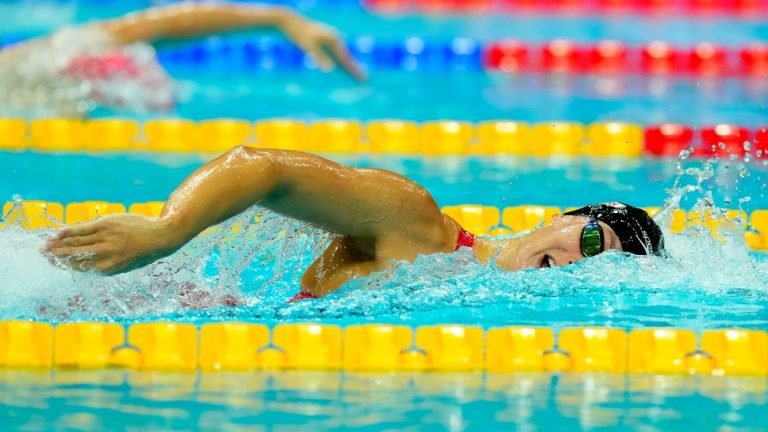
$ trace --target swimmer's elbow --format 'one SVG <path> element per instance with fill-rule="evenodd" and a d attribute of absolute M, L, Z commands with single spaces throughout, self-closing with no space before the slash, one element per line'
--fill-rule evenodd
<path fill-rule="evenodd" d="M 223 154 L 224 159 L 232 160 L 243 159 L 252 157 L 254 153 L 258 151 L 257 149 L 243 145 L 239 145 L 230 149 Z"/>
<path fill-rule="evenodd" d="M 281 160 L 279 151 L 269 149 L 257 148 L 241 145 L 232 148 L 222 155 L 221 158 L 225 167 L 232 170 L 232 174 L 248 182 L 254 183 L 257 188 L 261 190 L 266 189 L 273 189 L 284 182 L 285 170 L 281 168 L 284 164 Z"/>

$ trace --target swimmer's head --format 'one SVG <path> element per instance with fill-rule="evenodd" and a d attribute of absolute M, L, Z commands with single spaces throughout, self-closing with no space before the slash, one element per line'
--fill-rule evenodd
<path fill-rule="evenodd" d="M 542 268 L 567 265 L 584 258 L 597 255 L 608 250 L 617 250 L 639 255 L 664 255 L 664 239 L 661 230 L 644 210 L 621 203 L 613 202 L 583 207 L 555 217 L 552 223 L 534 231 L 509 243 L 510 247 L 500 253 L 497 258 L 497 264 L 510 270 L 520 270 L 526 268 Z"/>

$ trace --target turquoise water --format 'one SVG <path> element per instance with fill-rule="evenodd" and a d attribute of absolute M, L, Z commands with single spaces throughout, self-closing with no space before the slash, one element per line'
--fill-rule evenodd
<path fill-rule="evenodd" d="M 723 243 L 695 230 L 666 238 L 673 259 L 665 260 L 606 254 L 568 267 L 512 273 L 479 265 L 466 251 L 423 258 L 351 284 L 322 300 L 285 304 L 298 289 L 298 276 L 330 238 L 316 229 L 253 209 L 157 264 L 114 278 L 55 269 L 38 251 L 51 231 L 0 230 L 0 319 L 30 318 L 52 322 L 100 319 L 129 323 L 163 318 L 196 323 L 234 319 L 268 323 L 315 321 L 345 325 L 369 322 L 402 323 L 414 326 L 450 322 L 491 327 L 517 324 L 562 327 L 592 325 L 629 329 L 657 326 L 700 330 L 731 327 L 768 330 L 768 256 L 748 252 L 736 230 Z M 168 374 L 113 371 L 71 372 L 0 371 L 0 430 L 240 430 L 244 429 L 417 430 L 766 430 L 766 378 L 631 376 L 612 375 L 356 374 L 312 372 L 227 374 Z M 181 102 L 173 113 L 141 115 L 100 108 L 93 116 L 125 115 L 138 118 L 175 115 L 191 118 L 233 117 L 254 120 L 285 115 L 309 120 L 322 117 L 486 120 L 497 118 L 537 121 L 560 120 L 677 121 L 695 124 L 731 122 L 755 126 L 768 123 L 768 87 L 762 80 L 651 80 L 640 78 L 506 76 L 476 72 L 372 72 L 370 82 L 361 86 L 338 74 L 324 75 L 317 71 L 261 71 L 211 65 L 201 68 L 172 68 Z M 351 165 L 390 168 L 424 184 L 441 205 L 476 203 L 501 207 L 523 204 L 574 206 L 589 202 L 624 200 L 640 206 L 658 206 L 688 185 L 695 190 L 680 198 L 683 209 L 706 204 L 749 210 L 766 208 L 767 168 L 759 162 L 682 163 L 693 171 L 674 184 L 680 172 L 672 160 L 556 160 L 508 158 L 450 158 L 420 159 L 339 157 Z M 474 17 L 376 17 L 349 6 L 331 10 L 315 8 L 309 14 L 338 26 L 351 40 L 363 34 L 383 38 L 468 36 L 484 41 L 511 36 L 534 42 L 560 37 L 589 41 L 613 37 L 634 44 L 660 38 L 685 45 L 705 39 L 729 45 L 768 40 L 768 23 L 757 20 L 613 17 L 478 16 Z M 209 157 L 162 154 L 50 154 L 0 153 L 0 201 L 21 198 L 66 202 L 97 199 L 126 203 L 165 199 L 171 189 Z M 139 2 L 34 2 L 0 2 L 1 36 L 44 33 L 60 25 L 113 15 L 136 7 Z M 224 294 L 238 299 L 240 307 L 222 307 Z M 232 235 L 228 229 L 239 222 L 241 233 Z M 249 222 L 256 212 L 263 218 L 259 225 Z M 159 44 L 159 51 L 179 46 Z"/>
<path fill-rule="evenodd" d="M 705 81 L 652 79 L 639 77 L 517 76 L 480 72 L 442 73 L 404 73 L 388 71 L 373 73 L 368 83 L 360 85 L 339 74 L 330 75 L 315 71 L 294 72 L 230 71 L 226 81 L 219 80 L 220 73 L 174 70 L 185 101 L 177 106 L 178 114 L 188 118 L 201 119 L 224 117 L 255 119 L 278 117 L 306 118 L 335 117 L 365 120 L 387 118 L 400 118 L 419 121 L 450 119 L 477 121 L 492 119 L 511 119 L 535 122 L 562 120 L 585 122 L 621 120 L 648 124 L 664 122 L 677 122 L 695 125 L 730 123 L 758 126 L 768 124 L 768 84 L 763 80 L 743 81 L 731 79 Z M 113 110 L 99 110 L 93 114 L 98 117 L 116 115 Z M 154 114 L 149 117 L 162 117 L 168 114 Z M 194 103 L 205 99 L 205 104 Z"/>
<path fill-rule="evenodd" d="M 415 73 L 376 70 L 372 72 L 368 84 L 357 84 L 341 73 L 325 74 L 315 70 L 265 70 L 244 66 L 235 61 L 217 59 L 192 66 L 166 65 L 177 81 L 178 107 L 172 113 L 143 113 L 140 117 L 179 116 L 196 119 L 223 117 L 255 119 L 283 116 L 303 118 L 336 117 L 361 119 L 402 118 L 422 121 L 445 118 L 477 121 L 500 118 L 530 121 L 569 120 L 585 122 L 615 120 L 649 123 L 668 121 L 697 125 L 726 122 L 758 126 L 768 124 L 768 84 L 762 79 L 675 79 L 628 77 L 556 77 L 521 75 L 513 76 L 469 70 L 452 73 L 444 69 Z M 363 36 L 371 36 L 381 41 L 402 41 L 409 37 L 424 37 L 427 43 L 468 36 L 481 43 L 504 38 L 517 38 L 534 44 L 559 37 L 588 42 L 609 38 L 637 45 L 653 40 L 665 40 L 685 46 L 704 40 L 732 47 L 768 40 L 768 24 L 762 20 L 708 18 L 613 16 L 609 17 L 484 14 L 469 17 L 408 15 L 404 16 L 384 16 L 368 14 L 348 4 L 337 8 L 310 7 L 306 12 L 311 16 L 335 26 L 351 43 Z M 0 16 L 8 17 L 9 25 L 0 31 L 0 38 L 44 34 L 59 26 L 87 21 L 91 18 L 113 16 L 147 5 L 139 1 L 99 3 L 97 8 L 93 2 L 15 2 L 0 4 Z M 217 46 L 228 41 L 283 41 L 274 34 L 247 32 L 199 41 L 155 44 L 160 54 L 182 47 L 202 43 Z M 97 117 L 136 114 L 101 108 L 91 114 Z"/>
<path fill-rule="evenodd" d="M 452 322 L 485 326 L 528 324 L 552 326 L 599 325 L 623 328 L 670 326 L 703 329 L 726 327 L 764 328 L 768 314 L 768 261 L 760 254 L 750 254 L 736 231 L 725 245 L 705 233 L 666 234 L 673 260 L 628 257 L 621 254 L 607 254 L 563 268 L 512 273 L 479 265 L 469 253 L 423 257 L 413 264 L 401 263 L 394 270 L 357 281 L 322 300 L 285 304 L 298 291 L 300 274 L 327 243 L 329 236 L 311 227 L 268 214 L 256 208 L 156 265 L 115 277 L 81 274 L 54 268 L 37 252 L 50 232 L 29 233 L 6 230 L 0 237 L 0 244 L 7 252 L 0 260 L 0 270 L 9 280 L 0 291 L 16 300 L 0 307 L 0 318 L 32 317 L 55 321 L 74 319 L 115 319 L 121 321 L 168 319 L 196 322 L 232 319 L 269 322 L 317 320 L 342 324 L 365 322 L 401 322 L 413 325 Z M 352 165 L 387 167 L 415 179 L 433 193 L 440 205 L 478 203 L 502 207 L 527 203 L 568 207 L 593 202 L 624 200 L 640 206 L 660 206 L 668 199 L 678 174 L 674 161 L 630 160 L 591 160 L 562 161 L 528 158 L 445 158 L 427 159 L 346 157 L 336 158 Z M 118 154 L 101 156 L 4 153 L 0 159 L 14 179 L 0 191 L 10 197 L 15 191 L 25 198 L 67 202 L 96 199 L 125 203 L 165 199 L 168 193 L 205 159 L 197 155 Z M 683 208 L 701 205 L 704 198 L 749 211 L 765 207 L 766 168 L 760 163 L 684 161 L 683 165 L 694 175 L 681 175 L 675 190 L 698 185 L 700 189 L 681 196 Z M 223 295 L 234 296 L 243 306 L 223 307 Z M 247 227 L 237 235 L 229 234 L 228 228 L 238 222 Z M 262 222 L 250 224 L 254 213 L 260 213 Z"/>
<path fill-rule="evenodd" d="M 666 376 L 568 375 L 528 374 L 503 375 L 463 374 L 346 374 L 319 372 L 232 374 L 161 374 L 106 371 L 102 372 L 0 372 L 0 414 L 4 427 L 15 430 L 79 431 L 84 430 L 213 430 L 217 431 L 254 430 L 328 430 L 485 431 L 490 429 L 559 431 L 566 430 L 698 430 L 763 430 L 768 421 L 765 380 L 738 378 L 695 378 Z"/>
<path fill-rule="evenodd" d="M 668 197 L 667 189 L 671 189 L 678 174 L 675 161 L 666 159 L 557 159 L 502 157 L 458 157 L 406 158 L 390 156 L 327 155 L 336 161 L 356 166 L 386 168 L 402 174 L 427 188 L 441 206 L 464 204 L 480 204 L 500 207 L 527 204 L 569 207 L 589 202 L 624 200 L 637 206 L 661 206 Z M 191 172 L 216 155 L 144 153 L 104 153 L 97 155 L 64 153 L 0 152 L 0 167 L 6 175 L 6 180 L 0 184 L 0 200 L 11 200 L 15 194 L 24 198 L 62 202 L 101 200 L 127 204 L 165 199 Z M 703 183 L 702 189 L 710 192 L 721 207 L 739 208 L 738 200 L 745 197 L 751 198 L 739 205 L 746 211 L 768 208 L 768 167 L 762 159 L 745 163 L 741 161 L 720 161 L 713 169 L 713 177 Z M 683 208 L 690 209 L 702 195 L 689 193 L 681 202 Z M 685 161 L 683 166 L 701 169 L 701 161 Z M 694 176 L 683 176 L 686 181 L 695 183 Z"/>

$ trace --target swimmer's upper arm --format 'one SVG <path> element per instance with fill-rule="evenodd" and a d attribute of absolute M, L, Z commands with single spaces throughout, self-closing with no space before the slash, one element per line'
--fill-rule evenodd
<path fill-rule="evenodd" d="M 282 180 L 275 190 L 261 204 L 277 212 L 316 224 L 332 231 L 347 235 L 370 238 L 383 236 L 394 231 L 408 233 L 413 230 L 415 234 L 423 232 L 425 228 L 443 222 L 440 210 L 430 193 L 414 182 L 398 174 L 386 170 L 348 167 L 308 153 L 284 151 L 271 151 L 271 157 L 278 164 Z"/>
<path fill-rule="evenodd" d="M 443 233 L 443 218 L 435 201 L 426 190 L 410 180 L 389 171 L 348 167 L 308 153 L 291 151 L 237 147 L 194 172 L 168 199 L 161 215 L 162 222 L 169 227 L 171 240 L 178 247 L 212 224 L 219 223 L 257 203 L 278 213 L 314 224 L 330 231 L 361 239 L 383 239 L 404 238 L 418 241 L 420 236 L 427 241 L 436 241 Z"/>
<path fill-rule="evenodd" d="M 118 42 L 126 44 L 142 41 L 151 41 L 166 38 L 179 38 L 197 36 L 249 27 L 268 26 L 278 26 L 292 15 L 288 9 L 279 7 L 208 3 L 184 3 L 177 4 L 140 11 L 121 17 L 96 23 L 111 34 Z"/>

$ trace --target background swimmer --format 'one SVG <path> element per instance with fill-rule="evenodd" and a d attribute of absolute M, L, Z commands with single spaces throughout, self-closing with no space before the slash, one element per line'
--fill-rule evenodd
<path fill-rule="evenodd" d="M 556 218 L 551 224 L 521 237 L 505 239 L 477 238 L 463 230 L 455 221 L 443 214 L 428 191 L 404 177 L 386 170 L 347 167 L 308 153 L 240 147 L 230 151 L 197 170 L 172 193 L 159 217 L 121 214 L 66 228 L 47 242 L 46 250 L 76 270 L 94 270 L 112 274 L 140 267 L 174 252 L 206 228 L 223 221 L 257 204 L 283 215 L 313 224 L 338 235 L 306 271 L 301 279 L 301 292 L 295 299 L 322 296 L 337 289 L 346 282 L 388 268 L 394 261 L 413 261 L 418 255 L 451 252 L 463 246 L 471 247 L 478 260 L 484 263 L 492 262 L 505 270 L 517 270 L 568 265 L 580 259 L 611 249 L 637 254 L 663 254 L 664 244 L 661 230 L 644 211 L 617 202 L 585 207 Z"/>
<path fill-rule="evenodd" d="M 157 61 L 154 49 L 145 42 L 168 38 L 181 38 L 249 28 L 276 28 L 301 49 L 313 56 L 322 70 L 330 71 L 337 65 L 358 80 L 366 78 L 334 30 L 283 7 L 241 5 L 222 3 L 185 3 L 133 13 L 123 17 L 62 29 L 46 37 L 25 42 L 0 51 L 0 115 L 31 117 L 49 115 L 77 117 L 84 115 L 97 105 L 121 107 L 140 112 L 170 110 L 174 105 L 172 81 Z"/>

